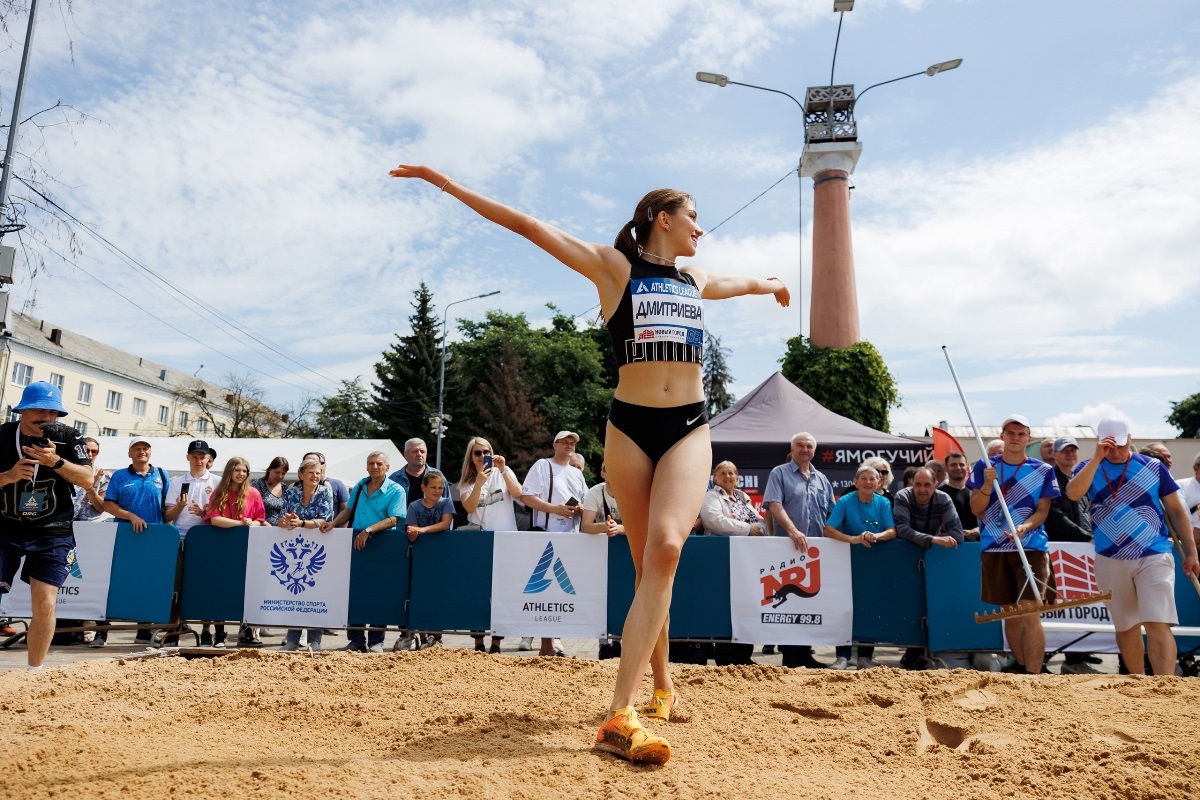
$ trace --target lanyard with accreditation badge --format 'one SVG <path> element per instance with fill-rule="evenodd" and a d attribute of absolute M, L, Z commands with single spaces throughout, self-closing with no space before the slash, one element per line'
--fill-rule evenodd
<path fill-rule="evenodd" d="M 39 516 L 44 510 L 46 503 L 46 492 L 31 490 L 36 486 L 37 474 L 40 465 L 35 463 L 33 474 L 30 479 L 31 491 L 20 491 L 18 508 L 20 516 L 24 518 L 33 518 Z M 18 425 L 15 431 L 16 446 L 19 459 L 24 457 L 21 443 L 20 426 Z"/>

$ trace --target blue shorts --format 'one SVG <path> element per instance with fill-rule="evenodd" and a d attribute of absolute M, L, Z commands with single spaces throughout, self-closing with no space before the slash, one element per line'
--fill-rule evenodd
<path fill-rule="evenodd" d="M 9 592 L 23 557 L 24 561 L 20 577 L 28 584 L 31 578 L 58 587 L 62 587 L 69 573 L 68 556 L 75 546 L 75 540 L 73 535 L 13 540 L 0 536 L 0 593 Z"/>

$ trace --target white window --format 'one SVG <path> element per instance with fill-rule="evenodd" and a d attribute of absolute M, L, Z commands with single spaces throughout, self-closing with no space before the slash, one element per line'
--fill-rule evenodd
<path fill-rule="evenodd" d="M 134 397 L 132 405 L 132 415 L 139 418 L 145 418 L 147 406 L 146 400 Z"/>
<path fill-rule="evenodd" d="M 202 434 L 206 434 L 208 430 L 208 420 L 204 418 L 199 418 L 197 421 L 197 433 Z"/>
<path fill-rule="evenodd" d="M 23 387 L 27 386 L 33 381 L 33 367 L 25 364 L 14 362 L 13 367 L 12 381 L 15 385 Z"/>
<path fill-rule="evenodd" d="M 169 407 L 165 406 L 160 406 L 158 412 L 158 423 L 161 425 L 167 425 L 169 421 Z"/>
<path fill-rule="evenodd" d="M 188 412 L 184 411 L 180 411 L 178 415 L 178 426 L 182 429 L 187 430 L 189 423 L 189 416 Z"/>
<path fill-rule="evenodd" d="M 63 375 L 55 373 L 50 373 L 49 382 L 57 388 L 60 392 L 64 389 L 65 379 Z"/>
<path fill-rule="evenodd" d="M 10 422 L 19 421 L 21 418 L 20 412 L 18 412 L 12 409 L 12 406 L 8 406 L 8 417 L 7 421 Z"/>
<path fill-rule="evenodd" d="M 85 405 L 90 405 L 93 386 L 89 383 L 80 381 L 78 396 L 78 403 Z"/>
<path fill-rule="evenodd" d="M 107 392 L 106 405 L 106 410 L 113 412 L 120 412 L 122 401 L 122 393 L 110 390 Z"/>
<path fill-rule="evenodd" d="M 112 436 L 114 437 L 118 435 L 117 429 L 113 428 L 105 427 L 101 427 L 101 436 Z"/>
<path fill-rule="evenodd" d="M 82 436 L 87 436 L 88 423 L 81 421 L 75 421 L 73 424 L 74 429 Z"/>

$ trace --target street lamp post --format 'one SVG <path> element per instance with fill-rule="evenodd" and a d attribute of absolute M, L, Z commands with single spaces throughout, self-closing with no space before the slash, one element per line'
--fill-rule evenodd
<path fill-rule="evenodd" d="M 445 426 L 445 422 L 449 419 L 444 413 L 445 366 L 446 358 L 447 330 L 449 309 L 454 305 L 499 294 L 500 290 L 490 292 L 466 298 L 447 304 L 444 311 L 442 335 L 441 357 L 439 385 L 438 414 L 434 421 L 437 438 L 435 462 L 435 468 L 440 471 L 440 463 Z"/>
<path fill-rule="evenodd" d="M 935 63 L 924 70 L 869 86 L 856 96 L 853 84 L 837 85 L 830 85 L 807 88 L 805 103 L 780 90 L 738 82 L 718 73 L 697 72 L 696 80 L 722 87 L 732 84 L 784 95 L 797 104 L 804 114 L 805 145 L 797 173 L 801 177 L 812 177 L 814 182 L 813 225 L 812 290 L 810 294 L 810 339 L 814 345 L 825 347 L 847 347 L 858 341 L 859 331 L 849 215 L 849 177 L 856 165 L 862 146 L 858 141 L 854 111 L 858 99 L 872 88 L 924 74 L 931 77 L 958 67 L 963 59 Z M 841 4 L 839 11 L 851 10 L 851 1 Z M 801 335 L 804 329 L 801 310 Z"/>

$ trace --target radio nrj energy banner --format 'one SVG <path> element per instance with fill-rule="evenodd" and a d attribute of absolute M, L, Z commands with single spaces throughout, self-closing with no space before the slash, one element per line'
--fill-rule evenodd
<path fill-rule="evenodd" d="M 842 645 L 851 643 L 853 616 L 850 544 L 827 539 L 810 538 L 806 550 L 797 550 L 788 537 L 729 537 L 732 639 L 738 642 L 793 645 Z"/>
<path fill-rule="evenodd" d="M 600 636 L 606 631 L 608 537 L 575 533 L 527 532 L 496 532 L 493 560 L 491 607 L 491 627 L 498 635 L 587 638 Z"/>
<path fill-rule="evenodd" d="M 343 628 L 347 625 L 351 555 L 353 532 L 349 529 L 335 529 L 323 534 L 316 530 L 300 528 L 294 531 L 271 527 L 250 527 L 248 541 L 243 620 L 248 624 L 300 628 Z"/>
<path fill-rule="evenodd" d="M 73 526 L 77 547 L 69 554 L 67 579 L 58 592 L 56 614 L 59 619 L 91 620 L 96 621 L 105 620 L 117 526 L 114 522 L 75 522 Z M 29 618 L 32 613 L 29 585 L 20 579 L 18 570 L 11 591 L 0 596 L 0 615 L 8 617 Z"/>

